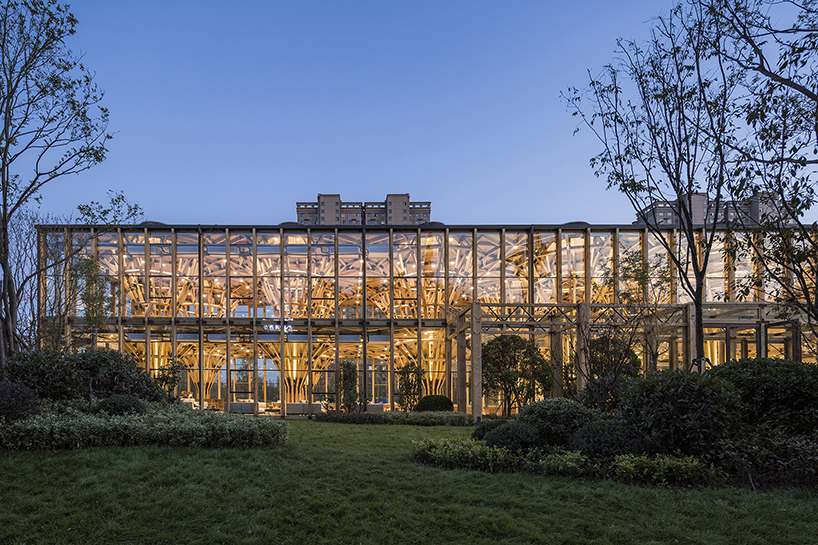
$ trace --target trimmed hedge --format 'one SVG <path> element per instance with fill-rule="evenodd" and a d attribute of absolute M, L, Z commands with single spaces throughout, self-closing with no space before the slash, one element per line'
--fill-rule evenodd
<path fill-rule="evenodd" d="M 169 406 L 162 410 L 155 409 L 144 415 L 111 416 L 106 414 L 92 415 L 67 409 L 62 413 L 48 412 L 0 427 L 0 449 L 9 451 L 77 449 L 113 446 L 164 445 L 178 447 L 211 448 L 251 448 L 286 444 L 289 428 L 286 422 L 265 418 L 252 418 Z"/>
<path fill-rule="evenodd" d="M 658 374 L 652 374 L 632 381 L 622 398 L 620 408 L 625 421 L 644 437 L 647 452 L 654 454 L 682 454 L 712 458 L 718 455 L 716 443 L 727 438 L 735 427 L 739 397 L 730 385 L 718 378 L 680 370 L 665 370 Z"/>
<path fill-rule="evenodd" d="M 410 412 L 394 411 L 379 413 L 342 413 L 333 411 L 316 415 L 315 420 L 325 422 L 352 424 L 383 424 L 429 426 L 470 426 L 473 422 L 471 414 L 450 412 Z"/>
<path fill-rule="evenodd" d="M 412 456 L 415 461 L 423 464 L 448 469 L 467 469 L 495 473 L 499 472 L 532 471 L 537 467 L 529 461 L 506 449 L 486 445 L 484 442 L 471 439 L 427 439 L 413 442 Z"/>
<path fill-rule="evenodd" d="M 134 396 L 126 395 L 114 394 L 98 402 L 94 407 L 93 413 L 98 413 L 102 412 L 111 415 L 140 414 L 145 414 L 147 411 L 147 407 L 144 402 Z"/>
<path fill-rule="evenodd" d="M 790 434 L 808 434 L 818 430 L 818 365 L 771 358 L 755 358 L 727 362 L 708 370 L 707 375 L 727 381 L 735 387 L 742 401 L 742 423 L 754 427 L 760 425 L 781 429 Z"/>
<path fill-rule="evenodd" d="M 516 420 L 533 426 L 539 434 L 542 445 L 559 446 L 567 446 L 570 439 L 576 431 L 588 423 L 600 418 L 599 412 L 585 407 L 577 401 L 565 398 L 547 398 L 522 407 Z"/>
<path fill-rule="evenodd" d="M 428 412 L 432 411 L 437 412 L 452 412 L 454 408 L 453 402 L 448 397 L 441 395 L 427 395 L 420 399 L 415 409 L 416 412 Z"/>
<path fill-rule="evenodd" d="M 643 455 L 622 455 L 616 457 L 610 465 L 610 472 L 612 476 L 622 481 L 660 486 L 706 486 L 720 484 L 724 481 L 725 475 L 712 464 L 706 464 L 696 457 L 690 456 L 684 457 L 661 455 L 650 457 Z"/>

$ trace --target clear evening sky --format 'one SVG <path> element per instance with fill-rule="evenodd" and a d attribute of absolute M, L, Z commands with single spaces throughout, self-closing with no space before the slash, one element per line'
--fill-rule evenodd
<path fill-rule="evenodd" d="M 523 1 L 150 1 L 73 0 L 70 5 L 80 24 L 69 44 L 95 74 L 111 116 L 110 131 L 114 134 L 107 160 L 88 172 L 53 183 L 43 191 L 42 211 L 68 215 L 81 203 L 105 198 L 107 189 L 120 190 L 144 208 L 146 220 L 185 224 L 274 224 L 295 220 L 295 201 L 313 201 L 318 193 L 338 193 L 347 201 L 382 201 L 387 193 L 410 193 L 413 200 L 432 201 L 432 220 L 452 224 L 558 224 L 579 220 L 597 224 L 630 223 L 635 216 L 627 201 L 594 175 L 588 160 L 602 148 L 587 130 L 574 135 L 577 124 L 558 95 L 569 86 L 585 86 L 588 68 L 595 73 L 614 59 L 616 37 L 647 39 L 652 18 L 668 10 L 673 2 L 663 0 Z"/>

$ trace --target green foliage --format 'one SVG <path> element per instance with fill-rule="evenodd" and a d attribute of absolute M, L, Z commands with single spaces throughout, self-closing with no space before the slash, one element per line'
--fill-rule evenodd
<path fill-rule="evenodd" d="M 587 384 L 578 397 L 586 406 L 608 413 L 615 412 L 623 390 L 628 380 L 641 375 L 642 365 L 640 358 L 632 348 L 632 344 L 627 339 L 611 335 L 606 335 L 590 339 L 588 346 L 588 369 Z"/>
<path fill-rule="evenodd" d="M 813 486 L 818 486 L 818 436 L 794 436 L 778 428 L 774 429 L 746 426 L 742 432 L 719 443 L 717 462 L 719 466 L 730 474 L 736 485 L 770 488 Z"/>
<path fill-rule="evenodd" d="M 268 418 L 250 418 L 207 411 L 195 411 L 181 406 L 165 405 L 160 409 L 155 407 L 146 414 L 115 416 L 104 414 L 94 415 L 71 411 L 60 413 L 44 413 L 0 427 L 0 450 L 42 450 L 77 449 L 113 446 L 161 445 L 177 447 L 212 448 L 251 448 L 281 445 L 287 441 L 288 423 Z"/>
<path fill-rule="evenodd" d="M 348 413 L 361 412 L 364 404 L 363 396 L 358 394 L 358 375 L 357 362 L 354 360 L 344 360 L 341 365 L 341 407 L 343 411 Z"/>
<path fill-rule="evenodd" d="M 471 415 L 463 413 L 445 412 L 409 412 L 393 411 L 381 413 L 346 413 L 332 411 L 325 413 L 321 413 L 315 416 L 316 421 L 351 424 L 382 424 L 428 426 L 469 426 L 473 423 Z"/>
<path fill-rule="evenodd" d="M 92 351 L 96 344 L 96 331 L 105 324 L 106 317 L 113 315 L 115 299 L 110 296 L 110 288 L 111 278 L 100 273 L 100 266 L 97 260 L 90 258 L 82 258 L 71 265 L 69 276 L 74 285 L 72 292 L 77 294 L 78 300 L 82 306 L 85 325 L 92 331 L 91 347 Z"/>
<path fill-rule="evenodd" d="M 414 362 L 410 362 L 396 371 L 398 387 L 397 395 L 397 402 L 404 411 L 410 411 L 415 410 L 422 394 L 423 367 L 418 363 Z"/>
<path fill-rule="evenodd" d="M 510 416 L 514 407 L 518 408 L 533 401 L 538 395 L 547 395 L 551 388 L 553 380 L 550 366 L 537 347 L 533 340 L 527 340 L 515 335 L 500 335 L 482 344 L 482 376 L 484 389 L 489 392 L 500 392 L 503 397 L 503 415 Z"/>
<path fill-rule="evenodd" d="M 440 412 L 453 411 L 454 407 L 453 403 L 448 397 L 441 395 L 427 395 L 420 399 L 415 410 L 419 412 L 435 411 Z"/>
<path fill-rule="evenodd" d="M 133 396 L 125 394 L 114 394 L 99 401 L 94 407 L 94 413 L 105 413 L 109 415 L 144 414 L 148 411 L 144 402 Z"/>
<path fill-rule="evenodd" d="M 482 471 L 491 473 L 504 472 L 511 472 L 531 469 L 532 464 L 510 450 L 489 446 L 482 442 L 469 439 L 427 439 L 413 442 L 412 457 L 418 463 L 449 469 L 466 469 Z"/>
<path fill-rule="evenodd" d="M 7 423 L 26 418 L 40 411 L 39 401 L 36 395 L 32 390 L 21 384 L 13 383 L 4 381 L 0 381 L 0 424 Z"/>
<path fill-rule="evenodd" d="M 752 427 L 763 426 L 779 428 L 790 434 L 806 434 L 818 431 L 818 366 L 812 364 L 769 358 L 755 358 L 726 362 L 709 370 L 706 375 L 727 381 L 735 387 L 742 401 L 742 410 L 741 423 Z"/>
<path fill-rule="evenodd" d="M 716 455 L 715 446 L 719 441 L 728 437 L 735 425 L 739 400 L 738 396 L 730 385 L 714 377 L 678 370 L 666 370 L 660 373 L 634 380 L 624 395 L 620 405 L 624 419 L 645 438 L 647 451 L 653 453 L 672 454 L 678 452 L 687 455 L 712 457 Z"/>
<path fill-rule="evenodd" d="M 47 349 L 45 350 L 32 350 L 17 352 L 8 362 L 4 375 L 9 380 L 23 384 L 32 389 L 41 399 L 58 400 L 74 399 L 83 395 L 87 390 L 87 386 L 84 382 L 81 371 L 75 364 L 71 356 L 61 351 Z"/>
<path fill-rule="evenodd" d="M 638 432 L 626 423 L 618 420 L 605 419 L 591 422 L 579 429 L 572 437 L 568 446 L 572 450 L 580 451 L 588 458 L 611 459 L 618 455 L 629 454 L 640 454 L 642 445 L 642 439 Z"/>
<path fill-rule="evenodd" d="M 158 386 L 167 392 L 168 400 L 171 401 L 174 399 L 174 392 L 181 379 L 181 374 L 185 367 L 182 358 L 170 357 L 167 366 L 160 367 L 155 373 L 154 380 Z"/>
<path fill-rule="evenodd" d="M 479 440 L 484 440 L 486 434 L 500 426 L 513 420 L 505 418 L 498 418 L 494 419 L 485 419 L 479 424 L 475 428 L 472 434 L 472 438 Z"/>
<path fill-rule="evenodd" d="M 148 401 L 158 401 L 164 397 L 162 389 L 138 366 L 133 358 L 110 350 L 102 350 L 72 354 L 51 350 L 32 350 L 18 353 L 10 360 L 5 372 L 7 378 L 25 385 L 32 389 L 41 399 L 66 400 L 88 395 L 88 382 L 91 381 L 93 392 L 103 398 L 113 394 L 129 394 Z"/>
<path fill-rule="evenodd" d="M 610 471 L 613 476 L 623 481 L 647 484 L 658 486 L 706 486 L 721 483 L 725 476 L 712 464 L 706 464 L 696 457 L 690 456 L 683 457 L 660 455 L 653 457 L 642 455 L 625 454 L 616 457 L 611 464 Z"/>
<path fill-rule="evenodd" d="M 529 425 L 518 421 L 508 421 L 488 432 L 484 438 L 486 445 L 502 448 L 514 451 L 526 451 L 539 445 L 539 436 L 536 429 Z"/>
<path fill-rule="evenodd" d="M 568 450 L 558 447 L 546 453 L 539 458 L 538 464 L 542 472 L 546 475 L 579 476 L 591 476 L 596 473 L 598 468 L 593 464 L 587 456 L 578 451 Z"/>
<path fill-rule="evenodd" d="M 575 432 L 586 424 L 600 418 L 599 413 L 582 405 L 576 401 L 564 398 L 548 398 L 529 404 L 522 408 L 517 416 L 518 421 L 531 425 L 537 430 L 542 444 L 554 446 L 566 446 Z"/>

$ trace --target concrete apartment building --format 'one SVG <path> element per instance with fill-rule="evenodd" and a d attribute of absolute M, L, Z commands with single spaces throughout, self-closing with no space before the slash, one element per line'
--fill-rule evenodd
<path fill-rule="evenodd" d="M 431 208 L 431 202 L 412 202 L 409 193 L 404 194 L 388 194 L 385 200 L 381 202 L 348 202 L 342 201 L 339 194 L 318 194 L 316 202 L 296 202 L 297 222 L 303 225 L 418 225 L 430 222 Z"/>

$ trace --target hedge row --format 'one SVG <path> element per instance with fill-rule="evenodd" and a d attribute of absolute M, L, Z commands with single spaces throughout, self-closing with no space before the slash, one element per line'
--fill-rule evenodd
<path fill-rule="evenodd" d="M 625 482 L 658 486 L 706 486 L 723 482 L 725 475 L 712 464 L 706 464 L 693 456 L 641 455 L 620 455 L 607 462 L 590 458 L 577 451 L 572 451 L 561 448 L 536 449 L 525 452 L 515 452 L 508 449 L 490 446 L 473 439 L 429 439 L 413 442 L 413 459 L 419 463 L 449 469 L 468 469 L 494 473 L 522 471 L 545 475 L 576 476 L 591 478 L 611 478 Z"/>
<path fill-rule="evenodd" d="M 154 409 L 145 414 L 133 414 L 113 416 L 104 413 L 89 414 L 66 408 L 60 411 L 47 412 L 0 427 L 0 449 L 13 451 L 74 449 L 113 446 L 162 445 L 178 447 L 211 448 L 246 448 L 263 447 L 286 444 L 290 426 L 286 422 L 265 418 L 246 418 L 241 416 L 171 407 L 163 410 Z"/>
<path fill-rule="evenodd" d="M 422 412 L 412 412 L 391 411 L 380 413 L 347 413 L 333 412 L 321 413 L 315 416 L 316 421 L 350 424 L 380 424 L 430 426 L 470 426 L 473 422 L 471 414 L 461 413 L 432 411 Z"/>

